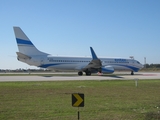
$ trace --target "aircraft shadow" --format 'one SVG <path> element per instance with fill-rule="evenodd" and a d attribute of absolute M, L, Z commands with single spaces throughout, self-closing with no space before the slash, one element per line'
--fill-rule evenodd
<path fill-rule="evenodd" d="M 106 77 L 119 78 L 125 78 L 117 75 L 103 75 L 100 77 Z"/>
<path fill-rule="evenodd" d="M 74 75 L 41 75 L 41 77 L 47 77 L 45 78 L 49 77 L 47 78 L 52 77 L 80 77 L 82 76 Z M 102 76 L 96 75 L 91 75 L 93 76 L 106 77 L 119 78 L 125 78 L 117 75 L 100 75 Z M 85 75 L 84 74 L 84 76 L 85 76 Z"/>

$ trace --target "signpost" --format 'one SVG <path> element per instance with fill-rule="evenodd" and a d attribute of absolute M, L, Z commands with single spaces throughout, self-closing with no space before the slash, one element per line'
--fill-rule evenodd
<path fill-rule="evenodd" d="M 138 78 L 135 78 L 135 86 L 138 87 Z"/>
<path fill-rule="evenodd" d="M 78 107 L 78 120 L 80 119 L 80 116 L 79 107 L 84 107 L 84 94 L 82 93 L 73 93 L 72 96 L 72 106 L 74 107 Z"/>

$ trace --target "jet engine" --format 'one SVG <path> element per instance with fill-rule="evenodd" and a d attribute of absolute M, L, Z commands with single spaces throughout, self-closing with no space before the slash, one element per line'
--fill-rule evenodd
<path fill-rule="evenodd" d="M 102 72 L 102 73 L 109 74 L 114 72 L 114 68 L 111 66 L 105 66 L 101 68 Z"/>

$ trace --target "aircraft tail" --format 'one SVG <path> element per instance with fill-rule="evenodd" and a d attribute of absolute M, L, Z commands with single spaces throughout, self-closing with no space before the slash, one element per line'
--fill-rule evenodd
<path fill-rule="evenodd" d="M 18 45 L 19 53 L 21 53 L 27 56 L 40 55 L 47 55 L 47 54 L 38 50 L 30 40 L 21 29 L 20 27 L 13 27 L 16 39 L 17 45 Z"/>

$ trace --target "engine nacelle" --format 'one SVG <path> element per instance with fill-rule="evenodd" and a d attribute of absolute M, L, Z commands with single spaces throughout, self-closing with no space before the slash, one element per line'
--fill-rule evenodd
<path fill-rule="evenodd" d="M 111 66 L 106 66 L 102 67 L 102 73 L 104 73 L 109 74 L 114 72 L 114 68 Z"/>

